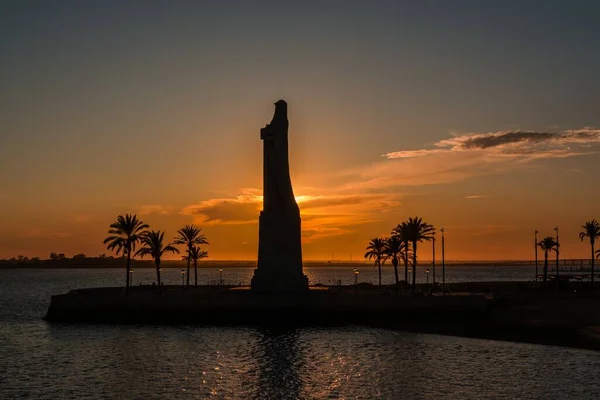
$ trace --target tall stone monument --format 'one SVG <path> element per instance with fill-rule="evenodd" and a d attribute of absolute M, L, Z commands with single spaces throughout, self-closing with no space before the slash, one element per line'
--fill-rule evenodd
<path fill-rule="evenodd" d="M 260 213 L 259 220 L 259 239 L 258 264 L 251 282 L 252 290 L 276 292 L 304 291 L 308 290 L 308 280 L 302 269 L 301 224 L 299 209 L 294 196 L 290 177 L 288 151 L 288 133 L 287 104 L 284 100 L 280 100 L 275 103 L 275 112 L 271 123 L 261 129 L 261 138 L 263 142 L 263 209 Z"/>

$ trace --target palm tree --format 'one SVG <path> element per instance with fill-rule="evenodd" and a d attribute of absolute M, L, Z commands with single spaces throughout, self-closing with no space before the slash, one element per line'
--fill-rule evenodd
<path fill-rule="evenodd" d="M 190 249 L 192 250 L 187 252 L 187 255 L 182 256 L 183 261 L 194 261 L 195 282 L 195 286 L 197 286 L 197 261 L 208 257 L 208 255 L 207 251 L 203 251 L 199 246 L 195 246 Z"/>
<path fill-rule="evenodd" d="M 413 260 L 412 265 L 413 270 L 412 281 L 412 291 L 415 292 L 416 288 L 417 257 L 417 246 L 418 242 L 428 241 L 432 240 L 435 233 L 435 228 L 430 224 L 423 221 L 421 217 L 413 217 L 415 218 L 410 218 L 402 224 L 404 228 L 405 239 L 411 242 L 412 246 L 412 256 Z"/>
<path fill-rule="evenodd" d="M 187 245 L 187 252 L 190 253 L 195 245 L 208 244 L 205 235 L 201 234 L 201 228 L 194 225 L 185 225 L 184 227 L 177 231 L 178 236 L 176 236 L 174 240 L 174 244 Z M 190 260 L 188 257 L 187 264 L 187 287 L 190 283 Z M 196 286 L 197 284 L 197 275 L 196 277 Z"/>
<path fill-rule="evenodd" d="M 547 283 L 548 263 L 548 258 L 549 252 L 553 250 L 556 251 L 559 245 L 556 241 L 554 237 L 550 236 L 547 236 L 538 243 L 538 245 L 544 252 L 544 268 L 543 281 L 545 288 Z"/>
<path fill-rule="evenodd" d="M 404 248 L 402 252 L 403 260 L 405 271 L 405 281 L 408 285 L 408 276 L 409 254 L 409 249 L 410 241 L 406 239 L 407 235 L 406 230 L 407 230 L 406 225 L 406 221 L 402 223 L 397 225 L 397 227 L 392 230 L 392 236 L 397 236 L 399 240 L 403 243 Z"/>
<path fill-rule="evenodd" d="M 374 265 L 378 267 L 379 279 L 379 288 L 382 284 L 381 271 L 381 267 L 387 257 L 385 251 L 386 239 L 377 237 L 370 240 L 369 244 L 366 248 L 367 252 L 363 256 L 369 260 L 374 260 Z"/>
<path fill-rule="evenodd" d="M 395 282 L 397 286 L 399 284 L 398 267 L 399 261 L 399 257 L 405 258 L 404 251 L 404 243 L 399 236 L 392 236 L 385 239 L 385 245 L 384 250 L 386 257 L 391 259 L 392 264 L 394 268 L 395 278 Z"/>
<path fill-rule="evenodd" d="M 119 215 L 116 221 L 111 224 L 108 232 L 110 236 L 106 238 L 103 242 L 107 247 L 108 250 L 116 250 L 116 254 L 119 255 L 122 250 L 124 255 L 126 255 L 126 291 L 128 291 L 130 286 L 130 270 L 131 254 L 135 249 L 135 244 L 139 241 L 141 232 L 149 227 L 148 225 L 137 219 L 137 215 L 126 214 L 125 216 Z"/>
<path fill-rule="evenodd" d="M 595 240 L 600 237 L 600 224 L 597 220 L 593 219 L 590 221 L 588 221 L 582 226 L 583 230 L 579 235 L 580 240 L 583 241 L 586 237 L 590 239 L 589 240 L 591 247 L 591 277 L 592 289 L 594 285 L 594 274 L 595 252 L 594 248 L 595 246 Z"/>
<path fill-rule="evenodd" d="M 157 280 L 160 293 L 161 289 L 160 266 L 162 255 L 166 252 L 179 253 L 179 250 L 173 246 L 173 243 L 163 244 L 164 236 L 164 232 L 151 230 L 143 232 L 140 236 L 140 241 L 143 246 L 134 254 L 143 257 L 147 255 L 151 256 L 154 260 L 156 266 Z"/>

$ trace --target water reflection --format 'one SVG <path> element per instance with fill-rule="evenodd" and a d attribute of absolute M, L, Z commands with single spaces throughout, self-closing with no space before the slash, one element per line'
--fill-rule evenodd
<path fill-rule="evenodd" d="M 268 329 L 261 332 L 262 336 L 254 350 L 253 357 L 258 363 L 257 391 L 253 398 L 258 399 L 295 399 L 300 398 L 302 380 L 299 371 L 303 371 L 302 358 L 298 342 L 299 332 L 295 329 Z"/>

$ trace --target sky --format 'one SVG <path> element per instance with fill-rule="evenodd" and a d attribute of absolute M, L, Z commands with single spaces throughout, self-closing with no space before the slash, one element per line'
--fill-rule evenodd
<path fill-rule="evenodd" d="M 600 4 L 596 1 L 307 1 L 180 1 L 0 1 L 0 258 L 24 256 L 47 258 L 51 252 L 109 254 L 101 242 L 118 214 L 131 213 L 172 237 L 183 224 L 198 223 L 208 237 L 210 259 L 256 259 L 262 188 L 262 146 L 259 130 L 271 120 L 275 100 L 288 101 L 291 176 L 302 217 L 304 259 L 361 259 L 370 238 L 385 235 L 406 218 L 417 215 L 445 232 L 447 260 L 533 259 L 533 232 L 546 237 L 559 225 L 562 257 L 588 257 L 589 246 L 578 241 L 581 224 L 600 215 L 600 186 L 598 182 L 600 139 Z M 421 245 L 427 259 L 431 244 Z"/>

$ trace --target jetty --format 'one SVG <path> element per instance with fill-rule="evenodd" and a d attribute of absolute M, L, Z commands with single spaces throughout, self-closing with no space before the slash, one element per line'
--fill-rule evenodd
<path fill-rule="evenodd" d="M 524 283 L 499 284 L 487 283 L 496 293 L 474 293 L 464 292 L 413 295 L 388 288 L 364 290 L 351 286 L 312 287 L 307 292 L 288 294 L 251 291 L 249 287 L 229 286 L 165 286 L 161 294 L 154 286 L 132 287 L 127 295 L 122 287 L 81 289 L 53 296 L 45 319 L 52 323 L 184 325 L 272 328 L 322 327 L 359 325 L 398 330 L 565 346 L 600 350 L 600 299 L 591 294 L 571 293 L 555 294 L 548 296 L 525 290 Z"/>

